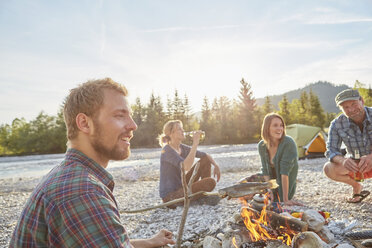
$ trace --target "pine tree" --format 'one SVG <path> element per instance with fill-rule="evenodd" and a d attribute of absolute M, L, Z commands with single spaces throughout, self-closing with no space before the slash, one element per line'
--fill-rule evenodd
<path fill-rule="evenodd" d="M 314 94 L 312 90 L 310 90 L 309 97 L 310 104 L 310 108 L 309 113 L 310 111 L 310 117 L 311 121 L 310 125 L 316 126 L 322 128 L 324 127 L 325 121 L 325 116 L 324 111 L 321 105 L 318 97 Z"/>
<path fill-rule="evenodd" d="M 253 98 L 253 93 L 251 89 L 251 85 L 242 78 L 241 82 L 240 80 L 241 85 L 239 95 L 240 102 L 239 107 L 239 112 L 240 120 L 237 126 L 237 136 L 240 138 L 241 142 L 245 143 L 251 140 L 255 134 L 257 128 L 256 115 L 257 117 L 256 105 L 256 101 L 254 97 Z"/>
<path fill-rule="evenodd" d="M 265 98 L 265 102 L 262 107 L 263 114 L 265 115 L 269 113 L 273 112 L 274 108 L 273 105 L 269 96 L 266 96 Z"/>
<path fill-rule="evenodd" d="M 143 122 L 145 117 L 144 114 L 144 106 L 143 106 L 139 97 L 137 97 L 135 101 L 136 102 L 135 105 L 132 105 L 133 116 L 133 120 L 136 122 L 137 126 L 143 125 L 142 124 Z"/>
<path fill-rule="evenodd" d="M 203 104 L 201 110 L 201 116 L 200 125 L 200 129 L 206 132 L 206 134 L 211 134 L 212 127 L 211 123 L 212 117 L 211 109 L 210 109 L 208 100 L 206 96 L 205 96 L 203 100 Z M 210 142 L 211 138 L 211 136 L 210 135 L 206 135 L 205 140 L 205 144 L 207 144 Z"/>
<path fill-rule="evenodd" d="M 284 120 L 287 125 L 292 124 L 290 112 L 290 104 L 286 95 L 284 95 L 282 99 L 278 104 L 279 105 L 279 109 L 278 114 L 282 116 Z"/>

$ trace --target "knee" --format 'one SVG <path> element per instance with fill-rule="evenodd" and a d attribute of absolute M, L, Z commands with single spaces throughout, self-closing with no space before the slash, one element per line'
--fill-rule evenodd
<path fill-rule="evenodd" d="M 207 191 L 209 191 L 209 192 L 213 190 L 216 186 L 216 181 L 212 178 L 207 178 L 205 179 L 206 181 Z"/>
<path fill-rule="evenodd" d="M 332 173 L 332 163 L 330 162 L 326 162 L 323 168 L 323 170 L 324 174 L 328 177 L 330 177 Z"/>
<path fill-rule="evenodd" d="M 208 157 L 209 156 L 205 156 L 203 157 L 198 161 L 200 162 L 200 166 L 208 165 L 209 164 L 210 166 L 211 162 Z"/>

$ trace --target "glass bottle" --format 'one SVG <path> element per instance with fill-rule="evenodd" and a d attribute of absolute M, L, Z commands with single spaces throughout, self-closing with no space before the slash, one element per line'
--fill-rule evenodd
<path fill-rule="evenodd" d="M 196 131 L 187 131 L 189 132 L 184 132 L 184 135 L 187 136 L 191 137 L 192 138 L 195 132 Z M 200 137 L 200 141 L 202 141 L 205 137 L 205 133 L 206 132 L 202 131 Z"/>
<path fill-rule="evenodd" d="M 354 173 L 354 180 L 358 182 L 362 182 L 364 181 L 364 177 L 363 173 L 362 173 L 359 171 L 355 172 Z M 358 148 L 356 151 L 355 149 L 354 156 L 354 160 L 358 165 L 360 161 L 360 156 Z"/>

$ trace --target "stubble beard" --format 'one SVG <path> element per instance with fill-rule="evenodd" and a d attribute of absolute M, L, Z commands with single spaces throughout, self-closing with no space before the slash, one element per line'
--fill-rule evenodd
<path fill-rule="evenodd" d="M 103 134 L 101 126 L 99 125 L 97 121 L 94 122 L 95 130 L 95 134 L 93 135 L 92 142 L 92 146 L 97 153 L 101 158 L 104 158 L 110 160 L 123 160 L 129 157 L 130 155 L 130 149 L 129 145 L 126 149 L 120 149 L 119 144 L 118 144 L 120 141 L 120 137 L 118 137 L 117 142 L 113 147 L 110 147 L 103 142 L 102 141 L 104 138 L 104 134 Z"/>

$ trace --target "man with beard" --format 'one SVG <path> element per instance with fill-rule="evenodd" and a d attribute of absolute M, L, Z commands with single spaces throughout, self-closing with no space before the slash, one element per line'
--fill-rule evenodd
<path fill-rule="evenodd" d="M 52 169 L 41 181 L 28 200 L 15 229 L 9 247 L 157 247 L 174 243 L 171 232 L 162 230 L 150 239 L 130 240 L 124 227 L 121 223 L 117 204 L 113 195 L 114 182 L 111 174 L 106 170 L 109 160 L 124 160 L 130 155 L 130 140 L 137 127 L 131 116 L 131 110 L 126 98 L 127 94 L 126 88 L 107 77 L 106 79 L 89 81 L 70 91 L 64 105 L 64 117 L 67 129 L 68 147 L 64 161 L 58 166 Z"/>
<path fill-rule="evenodd" d="M 348 89 L 339 93 L 335 99 L 337 105 L 339 106 L 343 113 L 331 122 L 329 130 L 326 155 L 331 160 L 324 165 L 324 172 L 326 176 L 333 180 L 351 185 L 353 189 L 353 193 L 351 198 L 346 201 L 350 203 L 359 203 L 371 193 L 366 190 L 362 190 L 362 186 L 360 182 L 367 178 L 372 178 L 372 155 L 371 151 L 372 145 L 372 108 L 364 106 L 364 101 L 357 90 Z M 347 149 L 348 156 L 344 157 L 341 151 L 341 145 L 343 141 Z"/>

